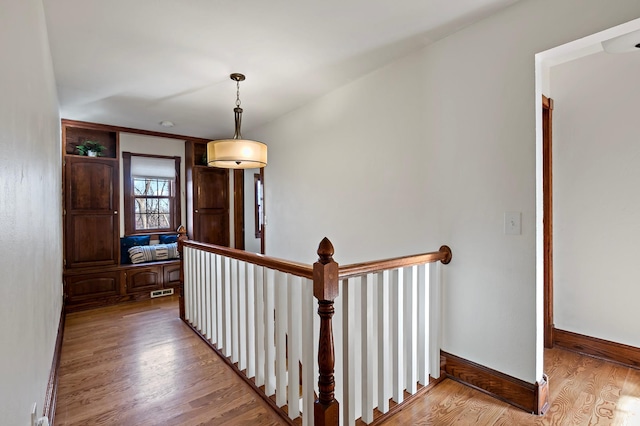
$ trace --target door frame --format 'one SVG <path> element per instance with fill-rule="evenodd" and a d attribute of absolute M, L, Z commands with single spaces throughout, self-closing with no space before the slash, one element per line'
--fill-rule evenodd
<path fill-rule="evenodd" d="M 552 119 L 554 103 L 552 99 L 542 95 L 542 120 L 543 154 L 542 164 L 543 170 L 543 223 L 544 271 L 544 348 L 552 348 L 554 344 L 553 295 L 553 185 L 552 140 Z"/>

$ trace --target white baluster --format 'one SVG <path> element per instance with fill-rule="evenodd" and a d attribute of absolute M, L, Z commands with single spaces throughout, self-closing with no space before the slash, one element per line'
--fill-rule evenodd
<path fill-rule="evenodd" d="M 197 324 L 197 315 L 198 317 L 197 305 L 198 297 L 197 299 L 198 279 L 198 272 L 197 267 L 198 251 L 194 249 L 192 252 L 192 271 L 191 278 L 192 282 L 191 289 L 191 318 L 194 328 Z"/>
<path fill-rule="evenodd" d="M 223 318 L 223 333 L 224 341 L 223 346 L 224 350 L 223 352 L 225 356 L 230 357 L 232 353 L 232 329 L 231 324 L 232 320 L 231 289 L 231 260 L 227 257 L 223 257 L 223 267 L 222 271 L 223 283 L 223 309 L 224 313 Z"/>
<path fill-rule="evenodd" d="M 246 327 L 247 329 L 246 314 L 247 307 L 246 302 L 246 271 L 245 262 L 241 261 L 237 261 L 237 274 L 238 279 L 237 283 L 238 297 L 237 303 L 238 321 L 238 366 L 241 371 L 246 369 L 247 352 L 247 336 Z"/>
<path fill-rule="evenodd" d="M 392 284 L 391 288 L 392 298 L 392 319 L 393 323 L 392 344 L 392 376 L 393 398 L 396 403 L 401 403 L 404 399 L 404 350 L 404 333 L 403 290 L 404 284 L 403 280 L 404 272 L 401 268 L 392 271 Z"/>
<path fill-rule="evenodd" d="M 255 376 L 255 362 L 256 356 L 255 333 L 257 326 L 255 319 L 256 309 L 257 304 L 255 298 L 254 268 L 254 264 L 245 263 L 246 273 L 246 303 L 245 307 L 246 315 L 246 342 L 247 364 L 247 377 L 251 378 Z"/>
<path fill-rule="evenodd" d="M 342 409 L 343 419 L 342 424 L 347 425 L 354 425 L 356 417 L 356 364 L 355 353 L 356 355 L 355 340 L 356 333 L 355 326 L 355 305 L 356 301 L 355 292 L 355 286 L 353 280 L 342 280 L 342 288 L 339 293 L 342 298 L 342 304 L 341 308 L 342 318 L 341 325 L 336 323 L 336 330 L 342 330 L 342 366 L 341 370 L 342 384 L 341 388 L 342 392 L 340 403 Z"/>
<path fill-rule="evenodd" d="M 281 407 L 287 404 L 287 395 L 286 391 L 287 381 L 286 379 L 287 373 L 286 359 L 287 361 L 286 348 L 287 324 L 287 295 L 286 276 L 280 272 L 276 272 L 276 280 L 275 284 L 276 290 L 275 310 L 276 330 L 276 404 Z"/>
<path fill-rule="evenodd" d="M 217 299 L 216 262 L 216 255 L 210 252 L 208 261 L 210 270 L 210 283 L 211 303 L 210 301 L 211 309 L 210 318 L 211 342 L 215 345 L 218 341 L 217 326 L 216 322 L 218 305 L 217 303 Z"/>
<path fill-rule="evenodd" d="M 344 280 L 338 281 L 338 292 L 339 296 L 334 300 L 334 315 L 332 321 L 332 325 L 334 340 L 334 357 L 336 361 L 334 367 L 335 393 L 335 399 L 340 402 L 339 411 L 339 418 L 344 418 L 345 399 L 343 395 L 344 386 L 344 362 L 339 361 L 344 359 L 343 342 L 344 324 L 343 317 L 343 302 L 345 299 L 344 295 L 347 287 Z M 313 298 L 316 308 L 316 313 L 314 316 L 314 365 L 315 377 L 314 386 L 317 393 L 318 391 L 318 353 L 320 317 L 317 313 L 318 304 L 317 299 Z"/>
<path fill-rule="evenodd" d="M 313 296 L 313 282 L 308 279 L 303 279 L 301 296 L 302 318 L 302 369 L 303 399 L 303 411 L 302 422 L 303 426 L 309 426 L 313 425 L 314 417 L 314 383 L 318 380 L 313 367 L 316 356 L 313 350 L 314 344 L 313 317 L 316 315 L 317 305 Z"/>
<path fill-rule="evenodd" d="M 440 363 L 441 333 L 442 321 L 441 314 L 442 292 L 442 282 L 441 263 L 429 263 L 429 266 L 430 308 L 429 324 L 430 322 L 430 338 L 429 343 L 430 375 L 436 379 L 440 377 Z"/>
<path fill-rule="evenodd" d="M 223 260 L 221 256 L 216 254 L 214 255 L 216 270 L 215 268 L 216 294 L 216 305 L 217 303 L 216 316 L 217 342 L 217 348 L 222 349 L 224 345 L 224 294 L 223 287 L 224 289 L 223 271 L 224 267 L 223 264 Z"/>
<path fill-rule="evenodd" d="M 389 271 L 384 271 L 377 274 L 378 306 L 378 336 L 379 340 L 378 347 L 378 410 L 383 413 L 389 412 L 389 398 L 391 394 L 391 386 L 389 378 L 390 362 L 390 356 L 389 349 L 391 344 L 389 328 L 390 320 L 390 311 L 389 285 L 390 277 Z"/>
<path fill-rule="evenodd" d="M 205 281 L 204 279 L 205 287 L 205 332 L 204 334 L 211 343 L 212 339 L 212 319 L 211 317 L 213 308 L 211 303 L 212 299 L 212 295 L 211 291 L 212 287 L 211 278 L 211 253 L 205 252 L 204 254 L 205 276 Z"/>
<path fill-rule="evenodd" d="M 405 388 L 411 394 L 415 394 L 417 390 L 417 299 L 417 289 L 418 271 L 417 266 L 405 268 L 404 279 L 404 301 L 405 317 L 404 321 L 405 343 L 405 367 L 406 371 L 405 382 Z"/>
<path fill-rule="evenodd" d="M 191 260 L 191 248 L 185 247 L 183 250 L 183 257 L 184 279 L 183 287 L 184 299 L 183 301 L 185 306 L 185 319 L 191 323 L 191 296 L 192 292 L 191 287 L 191 273 L 192 269 Z"/>
<path fill-rule="evenodd" d="M 426 275 L 427 269 L 427 265 L 423 264 L 418 266 L 417 291 L 417 307 L 418 311 L 417 316 L 418 320 L 417 337 L 417 356 L 418 378 L 420 384 L 424 386 L 428 385 L 429 381 L 429 350 L 428 346 L 429 338 L 429 303 L 428 284 Z"/>
<path fill-rule="evenodd" d="M 276 392 L 275 351 L 275 324 L 274 320 L 275 300 L 275 271 L 271 269 L 267 269 L 265 290 L 266 294 L 265 302 L 264 321 L 266 326 L 265 343 L 265 392 L 268 397 L 272 395 Z"/>
<path fill-rule="evenodd" d="M 198 328 L 203 335 L 205 335 L 204 330 L 206 318 L 205 317 L 205 285 L 204 272 L 205 268 L 204 259 L 205 251 L 199 251 L 198 256 Z"/>
<path fill-rule="evenodd" d="M 373 339 L 373 307 L 373 283 L 370 276 L 365 275 L 361 277 L 361 293 L 359 303 L 361 306 L 361 328 L 362 350 L 362 420 L 367 424 L 373 421 L 374 398 L 373 391 L 373 379 L 374 373 L 373 354 L 376 350 L 376 343 Z"/>
<path fill-rule="evenodd" d="M 255 379 L 256 386 L 262 386 L 265 382 L 265 337 L 266 321 L 264 320 L 265 304 L 264 276 L 265 272 L 264 268 L 254 264 L 255 304 L 255 322 L 256 326 L 255 339 L 256 356 Z"/>
<path fill-rule="evenodd" d="M 231 259 L 230 264 L 231 285 L 230 289 L 231 295 L 231 361 L 235 363 L 239 361 L 239 325 L 238 278 L 238 261 L 235 259 Z"/>
<path fill-rule="evenodd" d="M 288 306 L 288 386 L 287 388 L 288 414 L 292 420 L 300 416 L 300 372 L 299 367 L 301 359 L 301 355 L 299 351 L 301 336 L 301 306 L 299 302 L 301 296 L 300 279 L 290 274 L 287 274 Z"/>

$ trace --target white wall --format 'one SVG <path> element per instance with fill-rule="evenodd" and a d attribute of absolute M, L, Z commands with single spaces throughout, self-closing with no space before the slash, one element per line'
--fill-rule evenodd
<path fill-rule="evenodd" d="M 166 138 L 137 134 L 127 133 L 120 133 L 120 213 L 120 235 L 124 237 L 124 184 L 122 160 L 122 152 L 128 152 L 142 154 L 150 154 L 166 156 L 177 156 L 181 158 L 180 169 L 181 219 L 181 224 L 186 227 L 186 211 L 185 184 L 186 180 L 185 167 L 185 140 Z"/>
<path fill-rule="evenodd" d="M 634 0 L 617 0 L 615 6 L 596 0 L 526 0 L 354 82 L 254 132 L 256 137 L 270 145 L 269 164 L 265 170 L 268 225 L 267 251 L 270 255 L 306 262 L 314 262 L 317 245 L 326 234 L 333 242 L 340 263 L 434 250 L 446 243 L 453 249 L 453 262 L 444 269 L 444 350 L 533 383 L 542 377 L 541 361 L 536 364 L 536 355 L 541 353 L 542 342 L 536 329 L 541 323 L 536 284 L 535 209 L 536 160 L 534 54 L 639 16 L 640 4 Z M 522 211 L 522 236 L 503 235 L 504 211 Z"/>
<path fill-rule="evenodd" d="M 637 306 L 640 295 L 638 280 L 640 273 L 640 193 L 640 145 L 638 141 L 640 122 L 637 117 L 640 88 L 637 80 L 640 67 L 640 52 L 624 54 L 599 53 L 551 68 L 551 95 L 554 100 L 554 161 L 553 166 L 554 190 L 554 321 L 557 328 L 630 345 L 640 347 L 640 310 Z"/>
<path fill-rule="evenodd" d="M 0 263 L 2 296 L 0 302 L 0 423 L 8 425 L 29 425 L 32 403 L 37 402 L 39 416 L 42 412 L 61 311 L 62 295 L 61 155 L 60 128 L 55 84 L 41 0 L 0 1 L 0 52 L 2 64 L 0 68 L 0 187 L 0 220 L 3 230 L 0 237 Z"/>

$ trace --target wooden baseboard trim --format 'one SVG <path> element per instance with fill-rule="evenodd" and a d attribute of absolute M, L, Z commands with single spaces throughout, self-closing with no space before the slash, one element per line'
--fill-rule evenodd
<path fill-rule="evenodd" d="M 256 386 L 255 382 L 242 373 L 238 366 L 229 359 L 198 330 L 191 325 L 185 318 L 183 322 L 201 338 L 223 361 L 233 369 L 236 374 L 252 387 L 258 396 L 263 400 L 290 426 L 296 426 L 296 423 L 290 419 L 285 411 L 277 406 L 273 400 L 264 394 L 260 388 Z"/>
<path fill-rule="evenodd" d="M 576 333 L 554 328 L 553 334 L 554 338 L 554 345 L 558 346 L 565 349 L 612 362 L 618 363 L 631 368 L 640 369 L 640 348 L 609 341 Z"/>
<path fill-rule="evenodd" d="M 60 358 L 63 340 L 66 315 L 65 307 L 63 302 L 55 345 L 51 369 L 44 401 L 43 412 L 43 416 L 47 417 L 49 421 L 49 424 L 53 425 L 54 423 L 58 383 L 58 375 L 60 363 Z"/>
<path fill-rule="evenodd" d="M 451 354 L 441 351 L 441 355 L 445 358 L 445 370 L 447 377 L 457 381 L 528 412 L 540 415 L 544 414 L 549 407 L 548 396 L 548 381 L 546 374 L 537 384 L 532 384 Z"/>

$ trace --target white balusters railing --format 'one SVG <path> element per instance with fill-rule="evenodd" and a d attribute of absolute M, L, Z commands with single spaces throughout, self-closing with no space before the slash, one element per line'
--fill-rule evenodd
<path fill-rule="evenodd" d="M 370 424 L 374 419 L 375 409 L 381 414 L 389 412 L 391 400 L 396 404 L 402 403 L 406 395 L 412 395 L 429 383 L 429 377 L 438 378 L 440 374 L 438 336 L 433 334 L 430 325 L 435 322 L 439 325 L 439 300 L 430 296 L 439 293 L 438 263 L 426 263 L 403 268 L 395 268 L 344 279 L 340 283 L 340 297 L 336 302 L 337 310 L 334 322 L 336 337 L 336 358 L 342 361 L 340 367 L 336 367 L 336 386 L 340 398 L 341 424 L 354 425 L 357 419 Z M 431 345 L 430 338 L 435 340 Z"/>
<path fill-rule="evenodd" d="M 318 337 L 318 327 L 313 328 L 316 305 L 313 296 L 313 284 L 310 278 L 311 266 L 304 277 L 202 250 L 196 247 L 186 246 L 183 250 L 185 320 L 247 377 L 268 396 L 274 395 L 277 407 L 287 407 L 288 417 L 295 419 L 302 416 L 303 424 L 313 424 L 314 383 L 317 377 L 317 370 L 313 342 Z M 301 393 L 300 388 L 304 380 L 311 385 Z"/>
<path fill-rule="evenodd" d="M 414 395 L 440 374 L 440 273 L 438 260 L 448 263 L 452 255 L 445 246 L 439 252 L 340 267 L 332 260 L 333 246 L 325 239 L 318 250 L 321 259 L 312 267 L 211 245 L 182 240 L 183 280 L 181 307 L 185 320 L 262 393 L 273 407 L 286 408 L 286 416 L 304 425 L 354 425 L 358 419 L 367 424 L 402 403 L 407 395 Z"/>

